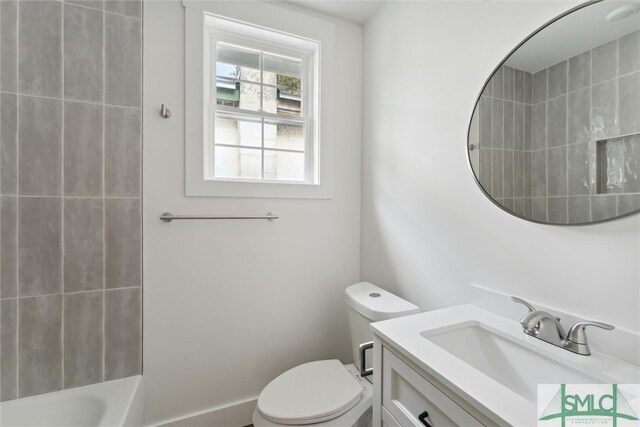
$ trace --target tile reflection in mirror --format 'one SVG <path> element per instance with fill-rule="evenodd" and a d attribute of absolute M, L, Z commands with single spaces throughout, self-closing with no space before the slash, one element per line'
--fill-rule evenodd
<path fill-rule="evenodd" d="M 556 224 L 581 224 L 608 219 L 640 210 L 640 32 L 637 28 L 584 51 L 572 52 L 569 57 L 537 67 L 523 58 L 519 51 L 528 48 L 526 43 L 496 71 L 481 94 L 473 119 L 478 133 L 478 156 L 472 164 L 476 178 L 487 194 L 507 210 L 527 219 Z"/>

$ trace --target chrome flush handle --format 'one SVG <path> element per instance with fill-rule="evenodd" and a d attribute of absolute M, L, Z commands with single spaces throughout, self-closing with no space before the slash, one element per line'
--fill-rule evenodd
<path fill-rule="evenodd" d="M 361 377 L 369 376 L 373 374 L 373 368 L 366 369 L 366 350 L 372 349 L 374 345 L 373 341 L 369 342 L 363 343 L 359 345 L 360 367 L 360 373 Z"/>

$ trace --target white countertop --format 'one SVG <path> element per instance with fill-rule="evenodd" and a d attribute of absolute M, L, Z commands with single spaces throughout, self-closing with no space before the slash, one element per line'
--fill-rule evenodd
<path fill-rule="evenodd" d="M 524 334 L 521 325 L 515 321 L 471 305 L 461 305 L 370 324 L 372 331 L 427 373 L 434 377 L 472 405 L 499 424 L 508 424 L 518 426 L 529 426 L 537 424 L 536 403 L 529 400 L 443 349 L 422 335 L 434 330 L 467 323 L 479 324 L 504 338 L 538 354 L 546 357 L 599 380 L 603 383 L 640 383 L 640 367 L 594 351 L 591 356 L 583 356 L 575 354 Z"/>

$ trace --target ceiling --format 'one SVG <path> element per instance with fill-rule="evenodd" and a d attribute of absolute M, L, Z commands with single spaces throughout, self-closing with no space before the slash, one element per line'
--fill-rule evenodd
<path fill-rule="evenodd" d="M 360 25 L 364 25 L 375 12 L 384 0 L 282 0 L 288 3 L 348 21 Z"/>
<path fill-rule="evenodd" d="M 625 5 L 637 5 L 640 0 L 629 0 L 625 1 L 613 0 L 606 0 L 581 9 L 557 21 L 537 34 L 514 53 L 505 63 L 511 67 L 533 73 L 613 40 L 627 34 L 640 29 L 640 15 L 634 15 L 622 20 L 610 22 L 604 19 L 610 12 Z"/>
<path fill-rule="evenodd" d="M 510 57 L 506 63 L 512 67 L 533 73 L 634 31 L 640 29 L 640 15 L 635 15 L 619 21 L 611 22 L 605 20 L 606 15 L 613 10 L 628 4 L 638 4 L 640 0 L 606 0 L 581 9 L 552 24 L 537 34 Z M 385 0 L 274 0 L 328 15 L 357 24 L 363 25 L 370 19 Z"/>

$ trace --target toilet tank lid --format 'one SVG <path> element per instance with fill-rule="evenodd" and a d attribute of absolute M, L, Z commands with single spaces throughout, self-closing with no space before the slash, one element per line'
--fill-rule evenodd
<path fill-rule="evenodd" d="M 368 282 L 361 282 L 350 286 L 345 291 L 345 300 L 348 305 L 359 313 L 373 321 L 380 321 L 416 313 L 420 311 L 417 306 Z"/>

